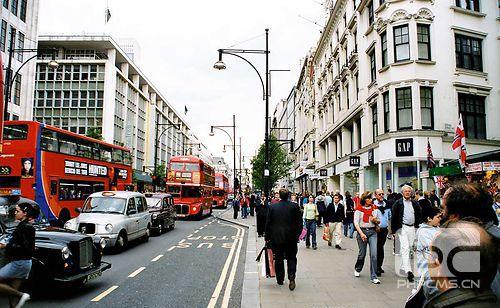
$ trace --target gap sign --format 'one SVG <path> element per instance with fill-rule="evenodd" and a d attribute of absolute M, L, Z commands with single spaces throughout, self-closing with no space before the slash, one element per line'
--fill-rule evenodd
<path fill-rule="evenodd" d="M 396 139 L 396 150 L 396 157 L 400 157 L 413 156 L 414 151 L 413 148 L 413 138 L 405 138 L 403 139 Z"/>

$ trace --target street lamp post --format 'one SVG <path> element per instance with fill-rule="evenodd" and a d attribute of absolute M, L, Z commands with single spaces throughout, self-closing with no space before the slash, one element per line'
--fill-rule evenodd
<path fill-rule="evenodd" d="M 159 115 L 158 115 L 156 120 L 155 131 L 155 148 L 154 157 L 153 184 L 153 192 L 156 192 L 157 171 L 157 164 L 158 146 L 158 142 L 162 135 L 167 131 L 169 127 L 175 127 L 180 130 L 180 124 L 168 123 L 162 124 L 158 123 L 158 119 Z M 168 127 L 164 129 L 160 135 L 158 135 L 158 130 L 160 126 L 166 126 Z"/>
<path fill-rule="evenodd" d="M 233 194 L 235 195 L 236 186 L 237 186 L 236 165 L 236 147 L 235 143 L 236 133 L 236 129 L 235 116 L 233 113 L 233 125 L 231 126 L 211 126 L 211 130 L 209 134 L 210 136 L 214 136 L 214 132 L 213 131 L 214 129 L 218 129 L 226 133 L 230 139 L 232 143 L 233 147 Z M 232 139 L 228 132 L 224 129 L 222 128 L 233 128 L 233 137 Z"/>
<path fill-rule="evenodd" d="M 199 151 L 203 150 L 201 149 L 202 143 L 184 143 L 183 146 L 184 149 L 186 145 L 187 146 L 191 146 L 196 145 L 198 146 L 198 151 Z M 183 154 L 186 155 L 187 155 L 187 151 L 183 150 Z M 192 156 L 192 151 L 191 154 Z"/>
<path fill-rule="evenodd" d="M 268 43 L 269 29 L 265 29 L 266 41 L 266 46 L 265 50 L 258 50 L 236 49 L 219 49 L 219 60 L 214 64 L 214 68 L 220 70 L 226 69 L 226 65 L 222 60 L 222 54 L 227 54 L 235 56 L 243 60 L 249 64 L 257 73 L 262 85 L 263 91 L 263 97 L 265 101 L 265 148 L 265 155 L 264 178 L 264 196 L 269 197 L 269 153 L 269 142 L 268 138 L 269 134 L 269 97 L 268 93 L 269 85 L 269 48 Z M 265 86 L 261 75 L 254 65 L 249 61 L 243 57 L 238 54 L 265 54 L 266 59 L 265 78 Z"/>

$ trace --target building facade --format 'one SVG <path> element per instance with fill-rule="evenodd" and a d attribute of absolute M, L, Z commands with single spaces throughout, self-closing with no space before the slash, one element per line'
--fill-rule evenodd
<path fill-rule="evenodd" d="M 311 57 L 309 72 L 306 63 L 297 84 L 297 170 L 296 179 L 302 190 L 318 190 L 361 192 L 379 187 L 397 189 L 405 182 L 427 190 L 433 182 L 421 176 L 426 169 L 427 143 L 431 145 L 435 160 L 442 162 L 457 158 L 451 147 L 455 127 L 461 114 L 466 132 L 468 153 L 473 154 L 498 149 L 500 145 L 500 125 L 496 119 L 500 113 L 500 89 L 498 24 L 499 10 L 495 1 L 449 0 L 440 1 L 426 0 L 415 1 L 395 0 L 325 0 L 329 20 Z"/>
<path fill-rule="evenodd" d="M 29 61 L 37 57 L 38 14 L 39 4 L 39 0 L 3 0 L 0 7 L 1 17 L 0 42 L 0 50 L 4 66 L 3 71 L 6 86 L 11 83 L 10 98 L 10 103 L 6 103 L 8 107 L 7 111 L 8 113 L 7 118 L 13 120 L 31 118 L 31 109 L 25 107 L 30 105 L 33 100 L 33 92 L 36 61 Z M 10 78 L 12 82 L 7 83 L 7 69 L 9 65 L 10 60 Z M 19 50 L 22 49 L 26 51 L 22 52 L 15 52 L 10 53 L 9 50 Z"/>
<path fill-rule="evenodd" d="M 48 35 L 39 37 L 39 49 L 53 48 L 57 49 L 56 61 L 60 64 L 55 70 L 48 67 L 44 60 L 37 62 L 35 92 L 33 103 L 29 107 L 33 112 L 34 120 L 82 134 L 87 134 L 91 128 L 101 133 L 104 141 L 121 145 L 131 150 L 135 177 L 138 181 L 151 182 L 151 178 L 146 175 L 153 172 L 156 158 L 156 165 L 167 165 L 171 156 L 184 154 L 185 147 L 189 142 L 190 128 L 177 112 L 112 38 L 108 36 L 56 36 Z"/>

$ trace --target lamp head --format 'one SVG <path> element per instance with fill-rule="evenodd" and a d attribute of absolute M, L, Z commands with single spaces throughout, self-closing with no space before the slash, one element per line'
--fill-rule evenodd
<path fill-rule="evenodd" d="M 213 126 L 211 126 L 211 130 L 210 131 L 209 136 L 214 136 Z"/>
<path fill-rule="evenodd" d="M 221 152 L 226 153 L 226 148 L 227 147 L 223 146 L 223 151 Z"/>
<path fill-rule="evenodd" d="M 218 70 L 222 70 L 226 69 L 226 65 L 225 64 L 222 60 L 222 50 L 219 49 L 219 60 L 215 63 L 213 67 Z"/>
<path fill-rule="evenodd" d="M 58 68 L 59 67 L 59 63 L 55 60 L 53 59 L 49 61 L 48 66 L 49 68 L 54 70 Z"/>

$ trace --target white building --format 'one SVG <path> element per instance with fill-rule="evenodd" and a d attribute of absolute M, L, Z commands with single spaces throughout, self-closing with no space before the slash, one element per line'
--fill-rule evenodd
<path fill-rule="evenodd" d="M 50 69 L 43 60 L 38 62 L 36 73 L 36 84 L 34 104 L 28 104 L 28 108 L 33 110 L 33 119 L 42 122 L 81 134 L 86 134 L 89 128 L 98 128 L 102 133 L 104 141 L 125 146 L 130 149 L 133 157 L 134 175 L 138 181 L 151 182 L 145 174 L 153 172 L 155 156 L 157 156 L 157 165 L 166 164 L 171 156 L 184 154 L 186 145 L 190 142 L 188 135 L 190 128 L 178 113 L 111 37 L 107 36 L 63 35 L 65 36 L 44 35 L 39 37 L 39 48 L 56 48 L 58 52 L 56 59 L 60 65 L 56 70 Z M 179 129 L 173 125 L 178 125 Z"/>
<path fill-rule="evenodd" d="M 26 108 L 33 100 L 34 75 L 36 60 L 30 61 L 33 56 L 36 57 L 38 22 L 38 18 L 39 0 L 3 0 L 0 9 L 1 14 L 0 45 L 0 50 L 4 66 L 3 71 L 6 84 L 7 84 L 7 76 L 6 72 L 9 61 L 9 50 L 24 49 L 32 49 L 32 51 L 18 52 L 12 53 L 10 79 L 13 81 L 10 93 L 10 102 L 8 105 L 8 118 L 12 120 L 25 119 L 31 118 L 31 108 Z M 14 78 L 17 71 L 18 73 Z"/>
<path fill-rule="evenodd" d="M 312 71 L 306 61 L 297 85 L 297 171 L 296 178 L 304 189 L 315 191 L 322 188 L 332 191 L 360 191 L 373 190 L 378 187 L 398 189 L 401 184 L 411 182 L 416 187 L 427 189 L 430 181 L 420 178 L 420 172 L 426 170 L 427 144 L 429 139 L 436 162 L 457 158 L 450 145 L 458 119 L 462 115 L 466 132 L 468 153 L 473 154 L 498 149 L 500 145 L 500 125 L 497 119 L 500 114 L 500 88 L 498 24 L 499 10 L 495 1 L 462 0 L 426 0 L 414 1 L 392 0 L 332 0 L 324 2 L 330 16 L 312 58 Z M 313 177 L 303 173 L 314 168 Z M 309 82 L 313 78 L 313 89 Z M 304 185 L 303 176 L 308 178 Z"/>

